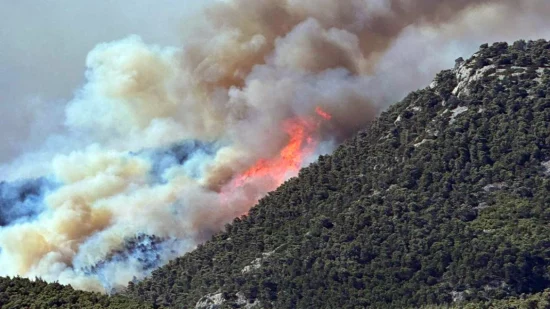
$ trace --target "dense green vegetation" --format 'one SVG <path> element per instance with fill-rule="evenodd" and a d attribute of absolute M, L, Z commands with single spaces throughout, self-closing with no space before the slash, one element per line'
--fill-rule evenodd
<path fill-rule="evenodd" d="M 148 308 L 129 299 L 141 300 L 155 308 L 333 308 L 550 308 L 550 44 L 542 40 L 533 42 L 517 42 L 511 46 L 504 43 L 485 45 L 470 59 L 459 63 L 455 69 L 441 72 L 430 87 L 414 92 L 382 114 L 377 121 L 338 148 L 333 155 L 325 156 L 261 200 L 246 217 L 238 218 L 221 233 L 197 249 L 155 271 L 149 279 L 129 285 L 124 297 L 110 297 L 78 291 L 59 285 L 17 278 L 0 280 L 0 308 Z"/>
<path fill-rule="evenodd" d="M 550 290 L 543 291 L 545 292 L 526 295 L 520 298 L 513 297 L 505 300 L 493 300 L 489 301 L 464 304 L 460 304 L 448 306 L 447 305 L 439 306 L 434 306 L 434 305 L 422 307 L 422 309 L 493 309 L 521 309 L 544 308 L 550 308 Z"/>
<path fill-rule="evenodd" d="M 116 309 L 144 309 L 152 307 L 121 296 L 110 297 L 97 293 L 84 292 L 75 290 L 69 286 L 65 286 L 55 283 L 47 283 L 41 280 L 31 281 L 27 279 L 19 278 L 4 278 L 0 277 L 0 308 L 5 309 L 17 309 L 21 308 L 34 309 L 67 308 L 78 309 L 93 309 L 105 308 Z"/>
<path fill-rule="evenodd" d="M 414 92 L 382 114 L 376 122 L 340 147 L 333 155 L 320 157 L 318 161 L 260 201 L 247 217 L 236 219 L 227 229 L 196 250 L 155 271 L 151 278 L 129 287 L 128 294 L 153 304 L 180 307 L 194 307 L 200 299 L 203 304 L 222 303 L 219 308 L 329 308 L 402 308 L 436 304 L 492 301 L 542 291 L 550 286 L 550 206 L 550 179 L 544 163 L 550 159 L 550 70 L 547 66 L 550 58 L 550 43 L 542 41 L 505 44 L 483 45 L 478 53 L 455 69 L 441 72 L 430 87 Z"/>

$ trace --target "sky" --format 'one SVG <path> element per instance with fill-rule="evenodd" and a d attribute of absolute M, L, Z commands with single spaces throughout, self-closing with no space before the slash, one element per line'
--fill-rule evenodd
<path fill-rule="evenodd" d="M 85 62 L 87 54 L 97 43 L 121 39 L 132 34 L 139 34 L 146 43 L 164 45 L 179 46 L 185 34 L 185 26 L 209 0 L 145 0 L 141 1 L 123 0 L 83 1 L 50 0 L 0 0 L 0 127 L 2 131 L 0 135 L 0 164 L 30 149 L 62 125 L 64 114 L 64 106 L 73 96 L 73 92 L 84 83 Z"/>

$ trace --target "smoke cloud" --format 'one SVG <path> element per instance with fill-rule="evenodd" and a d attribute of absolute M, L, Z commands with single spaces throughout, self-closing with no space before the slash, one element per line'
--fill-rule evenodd
<path fill-rule="evenodd" d="M 0 233 L 0 275 L 37 276 L 83 289 L 110 292 L 146 275 L 155 267 L 194 248 L 234 218 L 245 214 L 259 198 L 275 188 L 322 152 L 326 152 L 374 119 L 379 112 L 412 90 L 426 85 L 436 72 L 451 65 L 456 57 L 469 55 L 483 42 L 548 37 L 550 6 L 546 0 L 518 1 L 432 0 L 234 0 L 217 3 L 205 9 L 204 21 L 189 28 L 182 47 L 166 47 L 148 44 L 136 36 L 97 45 L 86 58 L 86 83 L 64 109 L 63 132 L 49 137 L 39 152 L 29 153 L 0 168 L 6 183 L 1 186 L 0 214 L 4 217 Z M 21 193 L 25 183 L 33 189 L 31 194 Z"/>
<path fill-rule="evenodd" d="M 73 96 L 74 90 L 84 82 L 85 56 L 97 43 L 119 39 L 133 33 L 138 33 L 144 40 L 166 45 L 176 45 L 181 42 L 184 23 L 188 22 L 200 8 L 216 0 L 159 0 L 153 1 L 111 0 L 103 2 L 81 2 L 57 0 L 42 1 L 22 0 L 18 1 L 3 1 L 0 13 L 0 104 L 0 122 L 2 126 L 0 137 L 0 165 L 25 152 L 37 150 L 41 142 L 54 132 L 63 133 L 64 104 Z"/>

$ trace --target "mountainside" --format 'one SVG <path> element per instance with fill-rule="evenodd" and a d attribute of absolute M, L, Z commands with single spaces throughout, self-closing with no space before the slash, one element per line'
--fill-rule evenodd
<path fill-rule="evenodd" d="M 414 92 L 382 114 L 372 125 L 341 146 L 333 155 L 323 157 L 263 199 L 244 217 L 237 219 L 221 233 L 194 251 L 155 271 L 149 279 L 129 286 L 127 295 L 156 304 L 184 308 L 398 308 L 455 302 L 486 301 L 542 291 L 550 286 L 550 230 L 547 223 L 550 218 L 550 127 L 550 43 L 542 40 L 534 42 L 498 43 L 491 46 L 483 45 L 480 51 L 467 61 L 457 60 L 456 69 L 441 72 L 428 88 Z"/>
<path fill-rule="evenodd" d="M 533 42 L 499 43 L 484 46 L 468 60 L 459 59 L 454 69 L 441 72 L 429 87 L 412 93 L 385 112 L 367 128 L 339 147 L 334 154 L 322 157 L 262 200 L 245 216 L 226 226 L 226 230 L 193 251 L 154 271 L 151 277 L 141 282 L 130 283 L 123 296 L 107 296 L 74 290 L 70 287 L 18 278 L 0 278 L 0 308 L 223 308 L 445 308 L 449 303 L 454 308 L 550 308 L 550 166 L 550 42 L 541 40 Z M 140 251 L 140 235 L 127 245 Z M 152 245 L 161 240 L 145 238 Z"/>

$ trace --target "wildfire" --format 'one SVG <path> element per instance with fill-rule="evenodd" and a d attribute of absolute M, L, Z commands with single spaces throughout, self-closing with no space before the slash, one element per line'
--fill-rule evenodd
<path fill-rule="evenodd" d="M 288 135 L 288 141 L 276 157 L 269 159 L 264 158 L 260 159 L 252 166 L 234 178 L 234 179 L 222 192 L 222 199 L 227 199 L 227 192 L 242 187 L 255 179 L 263 179 L 269 181 L 269 188 L 263 189 L 273 190 L 285 181 L 289 177 L 297 174 L 304 162 L 316 149 L 318 141 L 315 135 L 323 121 L 329 120 L 333 117 L 318 106 L 315 111 L 321 119 L 313 117 L 297 117 L 286 120 L 281 127 Z"/>
<path fill-rule="evenodd" d="M 235 183 L 237 187 L 241 186 L 245 183 L 247 179 L 254 178 L 259 178 L 269 176 L 278 185 L 282 183 L 288 174 L 295 173 L 299 170 L 303 162 L 314 150 L 317 143 L 315 139 L 311 136 L 314 132 L 316 126 L 314 122 L 298 118 L 294 118 L 286 121 L 283 126 L 284 130 L 289 136 L 289 141 L 286 145 L 280 152 L 279 156 L 273 159 L 260 159 L 254 165 L 237 177 Z"/>
<path fill-rule="evenodd" d="M 317 114 L 326 120 L 331 120 L 332 117 L 333 116 L 323 110 L 319 107 L 316 107 L 316 110 L 315 110 Z"/>

